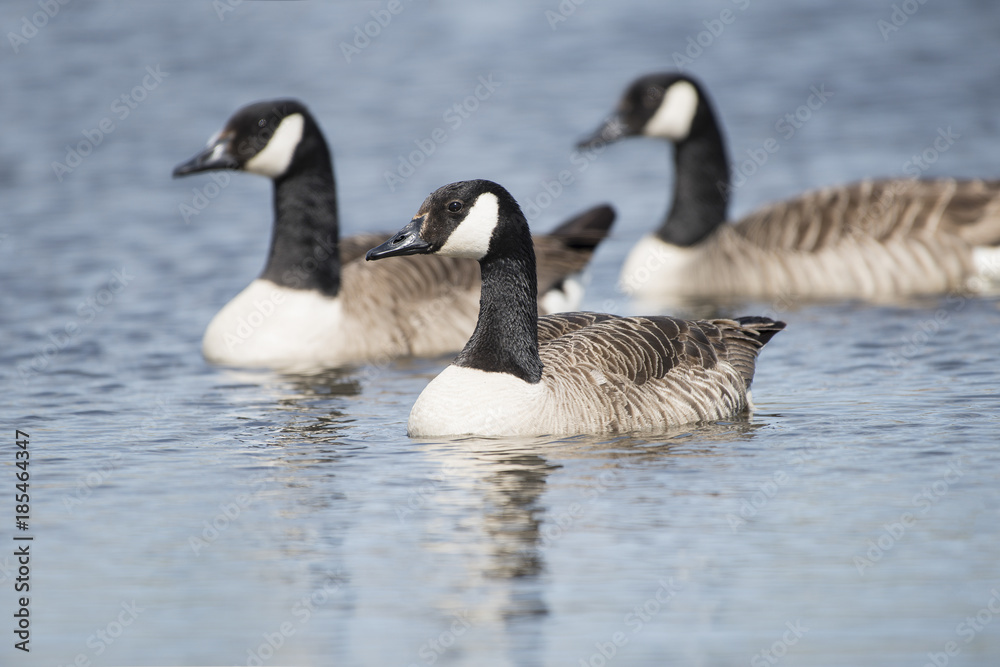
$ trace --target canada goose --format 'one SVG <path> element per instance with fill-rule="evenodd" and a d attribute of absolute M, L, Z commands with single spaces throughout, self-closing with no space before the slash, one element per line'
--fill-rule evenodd
<path fill-rule="evenodd" d="M 474 328 L 478 306 L 480 278 L 476 262 L 443 257 L 432 263 L 409 260 L 405 264 L 371 265 L 360 260 L 365 250 L 390 235 L 369 234 L 340 239 L 336 191 L 331 155 L 320 128 L 304 105 L 296 100 L 284 99 L 251 104 L 237 111 L 203 151 L 174 169 L 174 177 L 210 170 L 233 169 L 264 175 L 273 180 L 274 223 L 269 254 L 262 274 L 228 304 L 211 321 L 202 340 L 204 357 L 219 364 L 292 369 L 386 360 L 396 356 L 434 356 L 460 349 Z M 557 310 L 577 307 L 583 289 L 575 280 L 612 224 L 615 214 L 609 206 L 597 206 L 535 241 L 544 249 L 539 285 L 543 308 Z"/>
<path fill-rule="evenodd" d="M 674 144 L 675 179 L 672 206 L 658 230 L 638 241 L 623 266 L 620 286 L 624 292 L 643 297 L 688 299 L 800 297 L 805 298 L 879 298 L 980 289 L 1000 273 L 1000 181 L 937 179 L 870 180 L 819 190 L 764 207 L 733 224 L 725 224 L 730 183 L 726 149 L 715 113 L 701 83 L 677 72 L 643 76 L 628 87 L 614 114 L 581 148 L 637 135 L 666 139 Z"/>
<path fill-rule="evenodd" d="M 535 260 L 528 224 L 516 201 L 503 187 L 487 180 L 473 180 L 446 185 L 428 196 L 411 222 L 389 240 L 368 252 L 367 260 L 403 255 L 430 254 L 478 259 L 483 274 L 480 310 L 475 331 L 455 361 L 433 380 L 419 396 L 408 418 L 410 436 L 475 435 L 494 436 L 658 431 L 677 424 L 725 418 L 750 408 L 748 393 L 759 349 L 786 324 L 765 318 L 687 321 L 665 316 L 630 317 L 578 312 L 537 318 Z"/>

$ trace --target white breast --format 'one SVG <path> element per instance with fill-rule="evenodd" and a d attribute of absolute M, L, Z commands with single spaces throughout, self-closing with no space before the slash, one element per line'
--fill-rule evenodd
<path fill-rule="evenodd" d="M 696 264 L 702 259 L 703 253 L 698 247 L 686 248 L 667 243 L 653 235 L 649 235 L 642 238 L 632 249 L 627 257 L 620 275 L 619 290 L 633 297 L 657 295 L 681 294 L 686 292 L 685 285 L 691 280 Z"/>
<path fill-rule="evenodd" d="M 415 437 L 473 434 L 485 436 L 514 435 L 534 435 L 538 433 L 538 419 L 545 409 L 547 392 L 543 383 L 530 384 L 510 374 L 489 372 L 451 365 L 435 378 L 421 393 L 411 411 L 408 424 L 408 435 Z"/>
<path fill-rule="evenodd" d="M 257 279 L 225 306 L 210 322 L 203 340 L 203 351 L 205 358 L 214 363 L 245 366 L 287 367 L 337 363 L 342 352 L 338 340 L 343 322 L 342 304 L 339 298 L 326 297 L 315 291 L 284 288 L 264 279 Z"/>

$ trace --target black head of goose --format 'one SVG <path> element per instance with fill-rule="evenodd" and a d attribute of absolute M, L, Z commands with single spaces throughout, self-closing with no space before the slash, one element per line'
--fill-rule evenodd
<path fill-rule="evenodd" d="M 992 266 L 992 281 L 1000 276 L 1000 181 L 938 179 L 934 180 L 899 179 L 861 182 L 814 191 L 764 207 L 733 224 L 725 224 L 731 186 L 726 148 L 715 111 L 702 83 L 676 71 L 643 76 L 628 86 L 612 116 L 580 146 L 587 147 L 635 136 L 658 138 L 673 143 L 675 172 L 672 206 L 656 231 L 638 242 L 628 256 L 621 274 L 621 289 L 636 296 L 688 300 L 779 297 L 798 299 L 853 298 L 889 298 L 914 294 L 940 293 L 988 284 L 982 279 Z"/>
<path fill-rule="evenodd" d="M 201 153 L 174 168 L 175 177 L 213 170 L 238 170 L 263 175 L 273 181 L 274 222 L 269 253 L 262 274 L 215 316 L 204 334 L 203 351 L 209 361 L 238 366 L 294 367 L 339 365 L 398 356 L 434 356 L 459 349 L 472 329 L 478 307 L 479 270 L 475 263 L 441 256 L 433 266 L 423 262 L 375 267 L 359 261 L 366 249 L 386 238 L 389 234 L 368 234 L 340 239 L 336 188 L 330 150 L 320 128 L 305 105 L 291 98 L 254 103 L 237 110 Z M 550 236 L 540 238 L 546 264 L 542 294 L 550 308 L 569 295 L 579 299 L 581 290 L 574 281 L 612 225 L 615 212 L 608 206 L 598 206 L 564 223 Z M 439 316 L 414 319 L 413 314 L 425 302 L 436 302 Z"/>
<path fill-rule="evenodd" d="M 579 144 L 584 148 L 617 141 L 630 136 L 642 136 L 666 139 L 674 145 L 675 176 L 672 207 L 655 233 L 659 239 L 676 246 L 687 247 L 698 244 L 726 220 L 727 203 L 723 193 L 729 185 L 726 149 L 711 103 L 696 80 L 679 72 L 644 76 L 630 85 L 621 99 L 616 110 L 592 136 Z"/>
<path fill-rule="evenodd" d="M 456 360 L 426 387 L 409 414 L 408 431 L 413 436 L 474 434 L 479 435 L 531 435 L 663 430 L 679 424 L 725 418 L 749 409 L 748 392 L 759 348 L 786 325 L 766 318 L 736 320 L 688 321 L 667 317 L 622 317 L 593 313 L 569 313 L 538 318 L 535 296 L 535 259 L 528 224 L 515 199 L 501 186 L 484 179 L 446 185 L 430 195 L 406 227 L 366 255 L 370 261 L 395 256 L 426 254 L 478 259 L 482 273 L 481 303 L 476 329 Z"/>

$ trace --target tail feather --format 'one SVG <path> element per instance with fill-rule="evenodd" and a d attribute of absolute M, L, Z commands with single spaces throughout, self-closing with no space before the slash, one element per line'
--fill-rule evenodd
<path fill-rule="evenodd" d="M 776 321 L 766 317 L 750 316 L 728 321 L 729 326 L 723 328 L 723 337 L 726 344 L 726 358 L 740 374 L 745 382 L 747 390 L 751 386 L 755 370 L 757 357 L 761 348 L 777 333 L 785 328 L 785 322 Z M 722 324 L 727 321 L 721 321 L 715 320 L 715 324 Z"/>
<path fill-rule="evenodd" d="M 756 316 L 744 316 L 735 318 L 742 328 L 756 332 L 761 347 L 769 342 L 774 335 L 782 330 L 786 327 L 786 323 L 781 321 L 776 321 L 766 317 Z"/>

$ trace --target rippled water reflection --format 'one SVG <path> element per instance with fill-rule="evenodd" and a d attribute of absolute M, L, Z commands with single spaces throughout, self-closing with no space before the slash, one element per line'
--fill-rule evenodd
<path fill-rule="evenodd" d="M 315 111 L 334 149 L 346 232 L 399 228 L 430 189 L 459 178 L 490 177 L 530 202 L 571 162 L 571 146 L 606 113 L 631 77 L 671 66 L 672 55 L 731 4 L 586 3 L 551 30 L 542 4 L 509 3 L 493 8 L 411 3 L 349 64 L 340 49 L 378 4 L 242 3 L 219 19 L 213 6 L 160 3 L 69 4 L 1 67 L 8 131 L 0 145 L 0 183 L 5 209 L 0 246 L 5 424 L 32 434 L 32 653 L 13 651 L 7 614 L 2 664 L 450 664 L 921 665 L 944 656 L 954 665 L 994 665 L 1000 652 L 1000 599 L 997 300 L 947 297 L 899 304 L 745 304 L 740 313 L 776 311 L 790 324 L 763 352 L 754 390 L 758 411 L 751 417 L 644 438 L 409 440 L 403 430 L 409 405 L 447 360 L 418 360 L 297 377 L 208 367 L 199 356 L 200 337 L 210 316 L 261 269 L 271 217 L 267 183 L 239 173 L 187 222 L 181 212 L 211 181 L 171 181 L 168 175 L 242 103 L 280 95 L 298 95 Z M 737 159 L 775 133 L 775 122 L 803 103 L 811 86 L 825 83 L 835 94 L 736 194 L 735 212 L 812 187 L 873 175 L 900 176 L 905 162 L 948 125 L 961 136 L 926 175 L 994 176 L 1000 15 L 994 3 L 926 3 L 886 40 L 876 27 L 893 9 L 866 3 L 748 3 L 690 66 L 711 88 Z M 532 224 L 543 230 L 584 206 L 611 200 L 621 212 L 614 237 L 597 253 L 586 308 L 635 312 L 612 287 L 624 253 L 665 209 L 669 169 L 664 146 L 634 140 L 598 156 Z M 490 73 L 501 86 L 404 182 L 390 192 L 384 176 Z M 116 128 L 61 182 L 51 166 L 107 116 Z M 167 75 L 125 119 L 111 108 L 157 64 Z M 0 24 L 13 31 L 34 4 L 0 8 Z M 134 277 L 108 301 L 103 294 L 115 270 Z M 9 611 L 12 556 L 0 560 Z"/>

